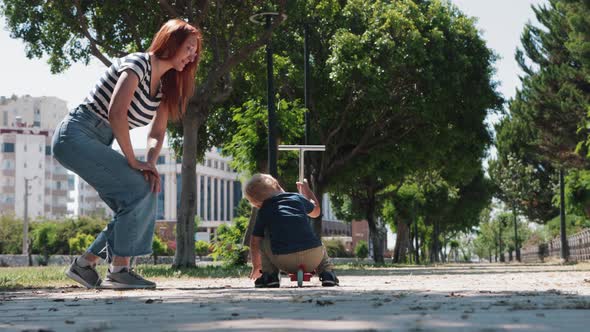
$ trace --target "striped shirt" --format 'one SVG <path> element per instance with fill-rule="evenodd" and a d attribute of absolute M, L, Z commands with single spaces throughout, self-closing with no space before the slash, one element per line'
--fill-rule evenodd
<path fill-rule="evenodd" d="M 108 122 L 108 118 L 109 106 L 114 88 L 122 72 L 126 70 L 130 70 L 138 76 L 139 80 L 138 86 L 134 92 L 127 114 L 129 129 L 145 126 L 152 120 L 160 104 L 162 98 L 161 83 L 154 98 L 150 96 L 151 73 L 151 65 L 148 53 L 133 53 L 124 57 L 117 59 L 105 72 L 80 106 L 85 109 L 95 112 Z"/>

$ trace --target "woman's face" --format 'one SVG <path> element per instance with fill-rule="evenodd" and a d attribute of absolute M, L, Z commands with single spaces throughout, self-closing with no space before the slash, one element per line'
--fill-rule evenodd
<path fill-rule="evenodd" d="M 198 41 L 196 35 L 189 35 L 183 43 L 176 53 L 172 61 L 174 69 L 180 72 L 184 69 L 187 64 L 193 62 L 197 55 L 197 46 Z"/>

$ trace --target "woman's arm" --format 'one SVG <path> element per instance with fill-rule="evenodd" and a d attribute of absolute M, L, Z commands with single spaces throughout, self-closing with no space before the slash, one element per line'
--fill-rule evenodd
<path fill-rule="evenodd" d="M 162 147 L 166 132 L 167 127 L 168 115 L 168 111 L 163 104 L 161 104 L 154 117 L 147 139 L 147 156 L 146 160 L 151 164 L 156 165 L 157 160 Z"/>
<path fill-rule="evenodd" d="M 158 109 L 154 118 L 151 124 L 151 127 L 147 139 L 147 147 L 148 151 L 146 161 L 157 170 L 156 164 L 162 147 L 165 136 L 167 125 L 168 115 L 168 111 L 162 103 L 159 109 Z M 145 172 L 144 174 L 146 178 L 150 183 L 153 192 L 160 192 L 160 178 L 158 173 L 150 172 Z"/>

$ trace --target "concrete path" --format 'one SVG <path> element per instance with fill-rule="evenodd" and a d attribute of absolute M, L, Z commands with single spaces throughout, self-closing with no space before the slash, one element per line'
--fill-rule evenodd
<path fill-rule="evenodd" d="M 590 331 L 590 265 L 450 265 L 426 268 L 390 268 L 340 272 L 341 287 L 323 289 L 315 278 L 302 289 L 284 278 L 280 289 L 253 289 L 251 281 L 244 279 L 158 279 L 158 289 L 150 291 L 87 290 L 80 288 L 17 291 L 0 293 L 0 330 L 5 331 L 248 331 L 509 331 Z"/>

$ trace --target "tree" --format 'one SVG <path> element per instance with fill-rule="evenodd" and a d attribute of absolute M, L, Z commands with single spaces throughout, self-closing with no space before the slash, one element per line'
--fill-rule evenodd
<path fill-rule="evenodd" d="M 498 189 L 497 193 L 498 197 L 506 203 L 512 209 L 514 232 L 514 242 L 516 253 L 516 259 L 520 262 L 520 242 L 518 236 L 518 227 L 517 223 L 519 208 L 521 206 L 530 204 L 520 202 L 528 200 L 536 193 L 540 191 L 540 182 L 536 176 L 534 168 L 530 165 L 524 165 L 520 160 L 510 154 L 504 162 L 493 160 L 490 161 L 489 172 L 493 182 L 495 183 Z"/>
<path fill-rule="evenodd" d="M 362 260 L 368 257 L 369 252 L 368 248 L 368 244 L 363 240 L 362 240 L 358 242 L 355 248 L 355 256 L 360 259 Z"/>
<path fill-rule="evenodd" d="M 518 109 L 513 108 L 512 114 L 508 114 L 495 125 L 496 137 L 494 142 L 497 149 L 497 160 L 502 163 L 506 163 L 509 156 L 514 159 L 518 159 L 519 163 L 526 167 L 533 167 L 535 177 L 539 182 L 539 186 L 534 190 L 529 190 L 529 195 L 526 200 L 520 200 L 516 202 L 521 213 L 525 215 L 531 221 L 542 224 L 553 218 L 559 213 L 559 209 L 553 204 L 553 199 L 558 180 L 558 170 L 553 166 L 551 162 L 539 155 L 536 144 L 539 136 L 538 129 L 530 125 L 528 121 L 519 116 Z"/>
<path fill-rule="evenodd" d="M 180 209 L 177 222 L 177 247 L 174 266 L 195 266 L 194 239 L 193 223 L 196 203 L 196 162 L 203 156 L 207 142 L 205 135 L 199 135 L 199 130 L 206 121 L 214 106 L 227 99 L 233 88 L 231 71 L 264 44 L 274 29 L 282 23 L 282 17 L 274 21 L 270 30 L 262 29 L 247 19 L 258 10 L 271 8 L 283 13 L 286 1 L 281 0 L 275 3 L 268 1 L 218 1 L 176 2 L 160 1 L 156 4 L 150 2 L 122 1 L 107 2 L 99 1 L 68 1 L 39 3 L 21 0 L 4 0 L 0 6 L 0 10 L 7 20 L 7 25 L 13 37 L 22 39 L 26 43 L 27 57 L 32 58 L 47 55 L 53 73 L 64 71 L 72 62 L 81 61 L 86 63 L 94 56 L 107 66 L 111 64 L 110 57 L 119 57 L 131 52 L 144 50 L 148 47 L 154 32 L 169 18 L 182 18 L 200 28 L 203 33 L 205 49 L 199 71 L 197 88 L 189 100 L 186 113 L 181 124 L 171 125 L 172 144 L 182 156 L 182 188 Z"/>
<path fill-rule="evenodd" d="M 23 229 L 23 222 L 12 215 L 8 215 L 0 214 L 0 254 L 18 254 L 22 253 Z"/>
<path fill-rule="evenodd" d="M 587 74 L 587 62 L 579 55 L 584 53 L 584 42 L 582 36 L 587 35 L 586 27 L 580 24 L 583 20 L 576 8 L 583 13 L 587 5 L 577 1 L 550 0 L 548 5 L 532 6 L 535 14 L 542 27 L 537 27 L 530 23 L 526 25 L 521 38 L 523 49 L 517 50 L 516 58 L 525 75 L 522 79 L 522 86 L 510 106 L 511 115 L 534 128 L 533 132 L 536 137 L 534 147 L 536 153 L 559 170 L 560 186 L 560 213 L 562 228 L 562 258 L 566 260 L 568 255 L 566 232 L 563 181 L 565 170 L 569 168 L 581 169 L 587 167 L 589 128 L 586 123 L 589 98 L 587 91 L 588 81 Z"/>

